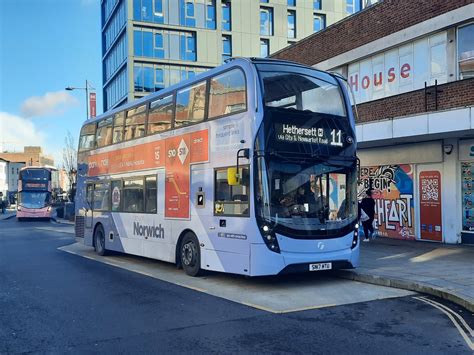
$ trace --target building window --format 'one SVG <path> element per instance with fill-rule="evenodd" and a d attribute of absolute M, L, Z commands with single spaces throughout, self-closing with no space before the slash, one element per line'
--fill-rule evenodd
<path fill-rule="evenodd" d="M 155 33 L 154 53 L 154 57 L 157 58 L 165 58 L 164 48 L 163 33 L 161 32 L 157 32 L 159 33 Z"/>
<path fill-rule="evenodd" d="M 269 3 L 269 0 L 260 0 L 260 3 Z"/>
<path fill-rule="evenodd" d="M 313 3 L 313 9 L 316 10 L 322 10 L 322 0 L 314 0 Z"/>
<path fill-rule="evenodd" d="M 326 19 L 325 15 L 319 14 L 318 15 L 314 15 L 313 20 L 313 31 L 316 32 L 317 32 L 324 29 L 325 27 Z"/>
<path fill-rule="evenodd" d="M 163 4 L 163 0 L 154 0 L 154 22 L 157 23 L 163 24 L 164 22 Z"/>
<path fill-rule="evenodd" d="M 269 40 L 267 39 L 260 39 L 260 56 L 263 57 L 268 57 L 269 55 Z"/>
<path fill-rule="evenodd" d="M 231 2 L 229 1 L 223 1 L 222 4 L 222 30 L 229 31 L 231 31 Z"/>
<path fill-rule="evenodd" d="M 196 48 L 195 37 L 193 34 L 189 33 L 180 33 L 180 60 L 196 61 Z"/>
<path fill-rule="evenodd" d="M 349 14 L 353 14 L 361 10 L 362 6 L 361 5 L 362 0 L 346 0 L 346 13 Z"/>
<path fill-rule="evenodd" d="M 269 36 L 273 35 L 273 9 L 269 8 L 261 8 L 260 11 L 260 34 Z"/>
<path fill-rule="evenodd" d="M 208 0 L 206 4 L 206 28 L 209 29 L 216 29 L 216 11 L 215 0 Z"/>
<path fill-rule="evenodd" d="M 192 1 L 187 1 L 185 2 L 184 15 L 184 26 L 195 27 L 196 25 L 195 13 L 194 8 L 194 2 Z"/>
<path fill-rule="evenodd" d="M 474 77 L 474 23 L 458 28 L 458 53 L 459 75 L 459 79 L 465 79 Z"/>
<path fill-rule="evenodd" d="M 231 36 L 225 35 L 223 36 L 222 37 L 222 59 L 223 63 L 226 59 L 228 59 L 232 57 L 232 47 Z"/>
<path fill-rule="evenodd" d="M 296 38 L 296 11 L 292 10 L 289 10 L 287 15 L 288 21 L 288 38 Z"/>
<path fill-rule="evenodd" d="M 296 0 L 287 0 L 287 5 L 290 6 L 296 6 Z"/>

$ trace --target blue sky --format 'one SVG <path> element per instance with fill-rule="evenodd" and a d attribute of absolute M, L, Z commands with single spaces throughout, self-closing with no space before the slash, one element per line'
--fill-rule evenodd
<path fill-rule="evenodd" d="M 47 153 L 54 156 L 56 165 L 62 166 L 62 149 L 67 131 L 71 132 L 77 142 L 80 127 L 86 117 L 85 98 L 85 90 L 65 91 L 66 86 L 85 87 L 85 79 L 89 80 L 97 90 L 97 114 L 102 113 L 102 99 L 100 5 L 100 0 L 0 0 L 0 149 L 4 149 L 21 151 L 24 145 L 42 145 Z"/>

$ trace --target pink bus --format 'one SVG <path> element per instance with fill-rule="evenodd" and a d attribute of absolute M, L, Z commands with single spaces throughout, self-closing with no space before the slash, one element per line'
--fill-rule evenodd
<path fill-rule="evenodd" d="M 35 218 L 50 219 L 52 216 L 52 177 L 54 168 L 44 167 L 25 167 L 20 170 L 18 185 L 17 219 L 20 221 L 26 218 Z"/>

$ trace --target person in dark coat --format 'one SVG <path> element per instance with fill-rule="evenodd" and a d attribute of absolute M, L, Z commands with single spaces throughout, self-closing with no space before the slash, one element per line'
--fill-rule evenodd
<path fill-rule="evenodd" d="M 369 218 L 368 220 L 362 221 L 362 225 L 364 230 L 364 241 L 367 242 L 370 240 L 369 235 L 369 231 L 371 237 L 374 232 L 373 222 L 375 217 L 375 202 L 372 196 L 373 190 L 369 188 L 366 192 L 366 197 L 361 200 L 360 204 L 360 208 L 366 213 Z"/>

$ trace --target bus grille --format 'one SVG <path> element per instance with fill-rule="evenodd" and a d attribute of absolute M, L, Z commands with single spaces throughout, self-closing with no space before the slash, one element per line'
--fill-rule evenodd
<path fill-rule="evenodd" d="M 80 238 L 84 238 L 84 234 L 85 218 L 84 216 L 76 216 L 75 223 L 75 236 Z"/>

